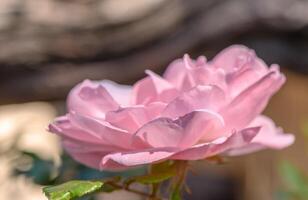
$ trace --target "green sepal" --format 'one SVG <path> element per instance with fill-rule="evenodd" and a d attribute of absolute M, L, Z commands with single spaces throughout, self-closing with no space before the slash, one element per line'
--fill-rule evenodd
<path fill-rule="evenodd" d="M 154 184 L 159 183 L 168 179 L 176 175 L 176 170 L 174 165 L 172 161 L 168 161 L 166 162 L 160 163 L 152 165 L 149 174 L 144 175 L 140 176 L 131 177 L 124 182 L 129 185 L 130 183 L 137 182 L 143 184 Z"/>

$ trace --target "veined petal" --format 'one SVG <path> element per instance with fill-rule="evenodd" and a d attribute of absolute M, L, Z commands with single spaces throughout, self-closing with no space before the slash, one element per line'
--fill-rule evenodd
<path fill-rule="evenodd" d="M 131 134 L 124 130 L 115 127 L 108 123 L 108 122 L 100 120 L 101 121 L 89 117 L 80 115 L 76 113 L 70 113 L 69 117 L 74 126 L 76 126 L 83 130 L 87 131 L 93 135 L 103 139 L 103 140 L 108 142 L 111 145 L 117 146 L 126 149 L 131 149 L 136 148 L 131 146 L 133 137 L 132 134 Z"/>
<path fill-rule="evenodd" d="M 294 135 L 290 134 L 285 134 L 283 133 L 281 128 L 277 128 L 274 122 L 269 118 L 263 115 L 262 115 L 253 120 L 253 122 L 249 125 L 252 126 L 260 126 L 262 127 L 259 134 L 252 140 L 252 143 L 255 143 L 263 145 L 272 148 L 277 149 L 281 149 L 286 147 L 290 145 L 294 142 Z"/>
<path fill-rule="evenodd" d="M 224 70 L 226 74 L 226 84 L 228 85 L 228 89 L 227 89 L 229 93 L 232 98 L 238 95 L 243 91 L 256 82 L 265 75 L 269 72 L 268 67 L 264 62 L 264 61 L 257 57 L 254 51 L 244 46 L 240 45 L 234 45 L 227 48 L 222 51 L 212 60 L 211 64 L 215 67 Z"/>
<path fill-rule="evenodd" d="M 122 106 L 129 106 L 131 102 L 130 103 L 132 92 L 132 86 L 128 85 L 119 84 L 115 82 L 108 80 L 104 80 L 98 83 L 100 84 L 105 87 L 105 88 L 117 103 Z"/>
<path fill-rule="evenodd" d="M 203 56 L 198 57 L 197 60 L 192 60 L 186 53 L 183 58 L 176 60 L 169 65 L 166 71 L 163 76 L 164 78 L 172 84 L 179 90 L 184 92 L 189 90 L 199 85 L 216 85 L 222 88 L 225 88 L 225 75 L 224 71 L 213 67 L 207 63 L 206 58 Z"/>
<path fill-rule="evenodd" d="M 92 134 L 73 125 L 70 121 L 67 116 L 61 116 L 63 117 L 58 117 L 54 122 L 49 125 L 48 130 L 49 131 L 58 135 L 64 138 L 66 138 L 77 141 L 87 142 L 93 144 L 103 144 L 107 143 L 102 138 Z"/>
<path fill-rule="evenodd" d="M 148 122 L 158 117 L 166 105 L 164 103 L 160 102 L 154 102 L 147 105 L 139 105 L 132 107 L 121 108 L 115 111 L 111 111 L 106 114 L 106 121 L 107 121 L 115 126 L 120 128 L 126 130 L 131 133 L 135 133 L 139 128 Z"/>
<path fill-rule="evenodd" d="M 183 60 L 184 59 L 178 59 L 174 61 L 167 67 L 167 68 L 164 74 L 163 75 L 164 78 L 173 85 L 179 90 L 183 90 L 181 89 L 185 87 L 184 83 L 189 84 L 188 88 L 191 87 L 193 87 L 191 83 L 189 83 L 189 80 L 184 80 L 187 79 L 187 75 L 188 71 Z"/>
<path fill-rule="evenodd" d="M 212 85 L 199 85 L 188 91 L 183 93 L 178 97 L 169 103 L 162 113 L 162 116 L 167 117 L 174 119 L 194 111 L 198 109 L 205 109 L 209 110 L 216 111 L 222 107 L 225 103 L 225 96 L 223 90 L 216 86 Z"/>
<path fill-rule="evenodd" d="M 107 121 L 113 125 L 127 131 L 131 133 L 133 133 L 140 127 L 148 121 L 148 117 L 146 112 L 144 106 L 134 106 L 136 107 L 121 108 L 115 111 L 108 112 L 106 115 L 106 121 Z"/>
<path fill-rule="evenodd" d="M 160 162 L 167 159 L 177 151 L 177 149 L 175 148 L 155 148 L 151 149 L 144 149 L 139 151 L 121 152 L 106 155 L 103 159 L 100 165 L 100 168 L 104 170 L 105 169 L 109 169 L 113 170 L 118 168 L 121 169 L 126 168 L 133 167 L 146 164 L 152 164 L 158 162 Z"/>
<path fill-rule="evenodd" d="M 216 132 L 224 127 L 224 119 L 217 113 L 209 110 L 203 109 L 201 110 L 196 110 L 182 117 L 175 121 L 178 124 L 182 127 L 183 127 L 183 131 L 184 133 L 182 139 L 180 144 L 179 142 L 179 146 L 189 147 L 201 141 L 211 141 L 217 138 Z"/>
<path fill-rule="evenodd" d="M 226 125 L 224 132 L 227 133 L 231 130 L 235 129 L 236 130 L 240 130 L 247 126 L 252 120 L 262 112 L 267 104 L 270 97 L 281 87 L 285 80 L 285 77 L 277 71 L 271 71 L 263 77 L 258 81 L 245 90 L 235 98 L 234 98 L 230 104 L 225 107 L 219 112 L 223 117 L 225 119 Z"/>
<path fill-rule="evenodd" d="M 72 152 L 79 153 L 90 153 L 103 152 L 108 153 L 113 152 L 124 151 L 125 149 L 117 147 L 119 146 L 115 146 L 108 144 L 103 144 L 91 143 L 83 141 L 75 140 L 70 138 L 66 138 L 64 137 L 62 141 L 62 146 L 63 144 L 64 148 L 70 151 L 71 154 Z"/>
<path fill-rule="evenodd" d="M 197 110 L 175 120 L 168 118 L 159 118 L 150 122 L 146 124 L 137 131 L 136 135 L 140 137 L 143 141 L 147 143 L 151 146 L 156 148 L 161 147 L 172 147 L 185 148 L 195 144 L 201 139 L 206 140 L 213 138 L 216 138 L 215 133 L 217 129 L 221 129 L 224 124 L 223 118 L 218 114 L 211 111 L 205 110 Z"/>
<path fill-rule="evenodd" d="M 106 154 L 103 152 L 99 152 L 83 153 L 71 152 L 69 151 L 71 150 L 67 149 L 68 153 L 72 156 L 73 159 L 89 167 L 97 169 L 100 169 L 100 164 L 102 159 Z"/>
<path fill-rule="evenodd" d="M 133 103 L 136 104 L 146 104 L 157 101 L 164 102 L 168 102 L 174 98 L 178 95 L 178 90 L 174 87 L 168 82 L 155 73 L 148 70 L 147 69 L 147 73 L 149 76 L 137 82 L 133 87 Z"/>
<path fill-rule="evenodd" d="M 178 124 L 174 121 L 168 118 L 158 118 L 146 124 L 137 131 L 136 136 L 140 137 L 145 143 L 150 144 L 148 145 L 155 148 L 162 147 L 177 147 L 180 143 L 184 135 L 183 128 Z"/>
<path fill-rule="evenodd" d="M 119 106 L 117 103 L 108 92 L 101 84 L 87 80 L 86 80 L 74 87 L 71 91 L 68 96 L 67 102 L 68 110 L 76 112 L 80 114 L 97 118 L 104 118 L 106 112 L 108 111 L 117 109 Z"/>
<path fill-rule="evenodd" d="M 254 120 L 252 122 L 249 126 L 260 126 L 261 128 L 259 133 L 258 134 L 250 143 L 243 147 L 229 151 L 227 154 L 232 156 L 236 155 L 240 155 L 254 152 L 263 149 L 267 148 L 280 149 L 284 148 L 290 145 L 294 142 L 295 138 L 293 134 L 287 134 L 283 133 L 281 129 L 276 127 L 276 126 L 272 120 L 266 116 L 260 115 Z"/>
<path fill-rule="evenodd" d="M 232 97 L 234 97 L 238 95 L 243 91 L 256 82 L 268 73 L 269 71 L 265 63 L 259 59 L 254 59 L 253 63 L 247 64 L 240 70 L 231 74 L 227 74 L 227 82 L 229 93 Z"/>
<path fill-rule="evenodd" d="M 173 155 L 171 159 L 182 160 L 197 160 L 206 158 L 221 154 L 227 151 L 234 149 L 240 148 L 250 143 L 253 139 L 258 133 L 260 129 L 260 127 L 253 127 L 255 128 L 251 128 L 243 129 L 242 131 L 231 134 L 232 135 L 226 138 L 227 139 L 221 140 L 224 142 L 213 142 L 203 143 L 195 145 L 192 147 L 184 150 Z"/>
<path fill-rule="evenodd" d="M 221 68 L 225 70 L 228 74 L 241 70 L 242 67 L 247 64 L 252 64 L 256 58 L 255 52 L 252 50 L 244 46 L 240 45 L 233 45 L 225 49 L 215 56 L 211 62 L 211 64 L 217 67 L 217 68 Z"/>

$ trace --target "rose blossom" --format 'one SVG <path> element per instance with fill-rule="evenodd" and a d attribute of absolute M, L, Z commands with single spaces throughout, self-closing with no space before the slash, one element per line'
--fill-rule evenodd
<path fill-rule="evenodd" d="M 88 166 L 104 170 L 118 170 L 141 165 L 159 162 L 166 160 L 198 160 L 217 155 L 236 155 L 249 153 L 266 148 L 280 149 L 288 146 L 294 142 L 294 136 L 290 134 L 284 134 L 281 128 L 277 128 L 271 119 L 261 114 L 273 94 L 278 91 L 285 81 L 285 76 L 280 73 L 278 65 L 267 66 L 253 51 L 243 46 L 232 46 L 219 53 L 212 61 L 207 62 L 206 58 L 201 56 L 195 60 L 191 60 L 188 55 L 171 63 L 162 77 L 149 70 L 146 71 L 147 77 L 140 80 L 132 87 L 119 85 L 110 81 L 95 82 L 86 80 L 72 89 L 67 100 L 68 114 L 58 118 L 49 127 L 50 131 L 62 137 L 64 149 L 76 160 Z"/>

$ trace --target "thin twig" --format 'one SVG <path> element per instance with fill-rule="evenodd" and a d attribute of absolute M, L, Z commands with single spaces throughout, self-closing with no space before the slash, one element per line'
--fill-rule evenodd
<path fill-rule="evenodd" d="M 151 197 L 151 194 L 145 193 L 145 192 L 134 189 L 127 187 L 123 187 L 125 186 L 112 182 L 108 182 L 108 184 L 115 188 L 124 190 L 130 192 L 143 196 L 147 197 Z"/>
<path fill-rule="evenodd" d="M 154 183 L 152 184 L 151 197 L 148 199 L 153 200 L 159 200 L 162 198 L 159 198 L 159 193 L 160 183 Z"/>
<path fill-rule="evenodd" d="M 178 191 L 182 188 L 186 178 L 188 166 L 188 162 L 186 161 L 176 161 L 176 166 L 177 176 L 173 179 L 171 187 L 173 191 Z M 171 194 L 172 196 L 172 193 Z"/>

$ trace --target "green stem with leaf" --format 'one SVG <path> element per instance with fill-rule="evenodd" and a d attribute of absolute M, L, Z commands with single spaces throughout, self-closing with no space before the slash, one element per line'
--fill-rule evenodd
<path fill-rule="evenodd" d="M 185 178 L 187 173 L 188 165 L 188 161 L 168 161 L 150 166 L 148 174 L 140 176 L 131 177 L 125 180 L 118 177 L 104 181 L 84 181 L 80 180 L 70 181 L 59 185 L 53 186 L 48 186 L 43 188 L 45 195 L 51 200 L 69 200 L 84 196 L 90 194 L 100 192 L 112 192 L 116 190 L 123 190 L 137 194 L 145 197 L 149 200 L 163 200 L 160 193 L 160 187 L 161 183 L 167 180 L 171 179 L 171 183 L 170 187 L 171 191 L 170 200 L 181 200 L 181 191 L 185 182 Z M 130 187 L 132 183 L 139 183 L 150 186 L 150 192 L 141 191 Z"/>

